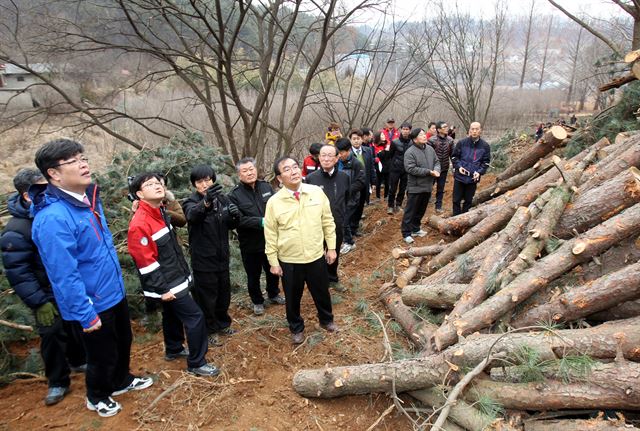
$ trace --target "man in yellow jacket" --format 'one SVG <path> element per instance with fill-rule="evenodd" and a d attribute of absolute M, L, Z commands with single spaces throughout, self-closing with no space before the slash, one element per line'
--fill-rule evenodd
<path fill-rule="evenodd" d="M 305 281 L 316 307 L 321 328 L 331 332 L 339 330 L 333 320 L 327 265 L 336 260 L 336 241 L 335 226 L 328 198 L 320 187 L 302 183 L 301 171 L 297 162 L 289 156 L 284 156 L 277 159 L 274 164 L 274 172 L 283 186 L 267 203 L 264 221 L 264 231 L 266 243 L 265 250 L 270 266 L 271 273 L 281 277 L 286 300 L 286 315 L 294 344 L 301 344 L 304 340 L 304 321 L 300 314 L 300 307 Z"/>

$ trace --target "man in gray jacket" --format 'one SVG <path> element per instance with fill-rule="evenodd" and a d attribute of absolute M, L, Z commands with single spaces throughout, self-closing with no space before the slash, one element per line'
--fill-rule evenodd
<path fill-rule="evenodd" d="M 427 233 L 420 228 L 421 221 L 426 211 L 430 198 L 434 180 L 440 176 L 440 163 L 434 149 L 427 144 L 426 132 L 422 129 L 418 128 L 412 130 L 409 136 L 413 144 L 407 149 L 404 155 L 404 168 L 408 175 L 407 188 L 408 199 L 401 226 L 401 230 L 405 243 L 410 244 L 414 242 L 413 236 L 424 237 Z"/>

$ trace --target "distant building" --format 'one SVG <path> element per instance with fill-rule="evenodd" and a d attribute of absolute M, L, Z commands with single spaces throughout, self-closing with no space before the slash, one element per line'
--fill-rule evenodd
<path fill-rule="evenodd" d="M 11 101 L 12 106 L 16 107 L 27 104 L 37 108 L 38 103 L 28 91 L 30 86 L 41 82 L 36 75 L 24 69 L 12 64 L 0 64 L 0 104 L 4 104 Z M 49 65 L 41 63 L 35 63 L 28 67 L 37 73 L 48 73 L 52 70 Z"/>
<path fill-rule="evenodd" d="M 367 54 L 351 54 L 342 59 L 336 66 L 339 75 L 343 77 L 348 77 L 353 75 L 359 78 L 364 78 L 368 73 L 371 66 L 371 57 Z"/>

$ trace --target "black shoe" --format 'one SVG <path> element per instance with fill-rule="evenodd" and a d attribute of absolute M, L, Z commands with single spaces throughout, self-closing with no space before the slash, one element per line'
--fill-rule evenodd
<path fill-rule="evenodd" d="M 285 305 L 286 304 L 286 300 L 284 296 L 283 296 L 279 294 L 272 298 L 268 298 L 266 302 L 269 304 Z"/>
<path fill-rule="evenodd" d="M 209 377 L 217 376 L 220 371 L 215 365 L 211 364 L 206 364 L 196 368 L 192 368 L 190 367 L 186 369 L 190 373 L 198 376 Z"/>
<path fill-rule="evenodd" d="M 168 361 L 172 361 L 178 359 L 186 358 L 188 357 L 190 353 L 187 347 L 183 348 L 180 352 L 174 353 L 166 353 L 165 356 L 165 360 Z"/>
<path fill-rule="evenodd" d="M 70 387 L 49 387 L 47 395 L 45 398 L 44 403 L 48 406 L 56 404 L 64 399 L 65 395 L 70 392 Z"/>
<path fill-rule="evenodd" d="M 361 231 L 357 231 L 352 234 L 352 235 L 356 237 L 362 237 L 363 235 Z"/>

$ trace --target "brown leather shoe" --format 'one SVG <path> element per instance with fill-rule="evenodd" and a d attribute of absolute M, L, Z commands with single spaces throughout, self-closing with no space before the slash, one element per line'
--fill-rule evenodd
<path fill-rule="evenodd" d="M 322 328 L 329 332 L 337 332 L 338 330 L 338 326 L 333 322 L 329 322 L 331 323 L 324 324 L 320 324 L 321 328 Z"/>
<path fill-rule="evenodd" d="M 293 344 L 301 344 L 303 343 L 305 338 L 303 332 L 298 332 L 300 333 L 294 333 L 291 335 L 291 339 Z"/>

